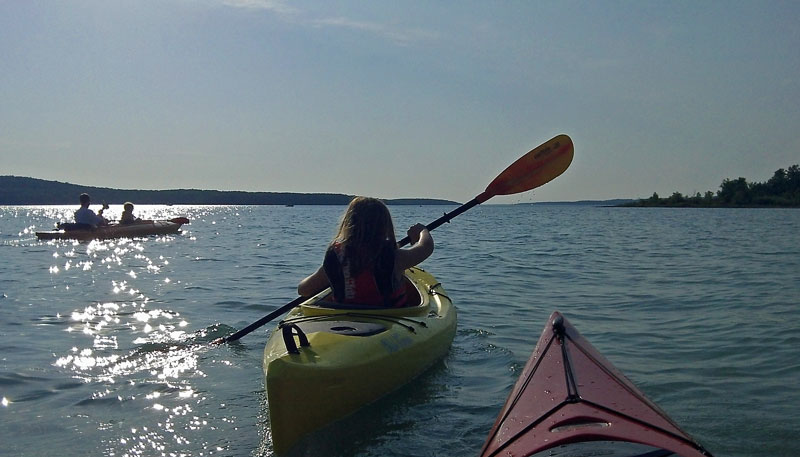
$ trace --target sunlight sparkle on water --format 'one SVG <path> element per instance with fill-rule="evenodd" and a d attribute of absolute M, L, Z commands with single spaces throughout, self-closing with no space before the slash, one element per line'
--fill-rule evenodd
<path fill-rule="evenodd" d="M 62 329 L 70 342 L 55 350 L 48 362 L 67 376 L 89 385 L 93 393 L 81 403 L 101 405 L 119 402 L 132 411 L 137 409 L 149 427 L 128 427 L 119 434 L 119 424 L 112 421 L 101 422 L 98 428 L 114 432 L 113 440 L 104 440 L 107 455 L 145 456 L 150 455 L 216 455 L 226 449 L 216 443 L 204 443 L 204 452 L 191 454 L 174 449 L 175 444 L 186 446 L 198 440 L 187 433 L 203 428 L 215 429 L 220 420 L 208 420 L 208 412 L 193 412 L 194 403 L 204 401 L 204 396 L 191 384 L 206 375 L 199 367 L 200 351 L 194 343 L 198 335 L 185 333 L 190 324 L 162 297 L 162 292 L 172 292 L 171 286 L 183 284 L 179 274 L 171 271 L 173 264 L 160 244 L 171 243 L 174 237 L 154 238 L 81 241 L 59 241 L 48 244 L 53 261 L 49 267 L 50 279 L 57 292 L 67 290 L 70 297 L 76 297 L 75 303 L 52 311 L 65 325 Z M 0 397 L 2 406 L 12 408 L 12 396 Z M 62 220 L 71 220 L 74 207 L 60 214 Z M 153 303 L 167 303 L 163 309 Z M 142 217 L 159 217 L 142 213 Z"/>

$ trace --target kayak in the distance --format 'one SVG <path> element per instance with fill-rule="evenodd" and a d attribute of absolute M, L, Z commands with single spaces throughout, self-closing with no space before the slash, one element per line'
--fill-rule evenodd
<path fill-rule="evenodd" d="M 275 453 L 283 454 L 294 446 L 301 438 L 326 425 L 343 418 L 364 406 L 405 385 L 447 354 L 454 337 L 457 323 L 456 310 L 440 283 L 430 274 L 421 269 L 414 267 L 405 271 L 407 298 L 412 306 L 397 308 L 385 308 L 337 304 L 324 300 L 329 290 L 309 299 L 291 312 L 271 334 L 265 348 L 263 361 L 272 442 Z"/>
<path fill-rule="evenodd" d="M 36 232 L 37 238 L 41 240 L 67 239 L 84 240 L 141 237 L 147 236 L 178 233 L 182 225 L 189 223 L 189 219 L 181 217 L 168 220 L 141 221 L 125 224 L 113 224 L 95 227 L 87 226 L 83 224 L 60 224 L 59 230 Z"/>
<path fill-rule="evenodd" d="M 608 457 L 710 457 L 711 453 L 705 449 L 684 431 L 603 356 L 558 312 L 553 312 L 532 354 L 495 422 L 481 452 L 481 457 L 498 456 L 550 456 L 573 457 L 602 455 Z"/>

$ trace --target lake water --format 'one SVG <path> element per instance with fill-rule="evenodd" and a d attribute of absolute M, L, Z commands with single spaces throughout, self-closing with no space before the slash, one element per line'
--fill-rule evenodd
<path fill-rule="evenodd" d="M 433 232 L 437 251 L 421 265 L 442 282 L 459 310 L 459 328 L 449 356 L 410 385 L 310 438 L 298 454 L 324 456 L 475 456 L 553 309 L 561 311 L 583 335 L 691 434 L 718 456 L 800 456 L 800 350 L 800 211 L 788 209 L 678 209 L 503 205 L 484 205 L 471 210 Z M 0 456 L 266 456 L 272 454 L 261 363 L 263 346 L 273 322 L 233 344 L 214 346 L 203 343 L 246 325 L 295 298 L 297 282 L 316 268 L 344 207 L 141 206 L 136 213 L 149 218 L 190 217 L 181 235 L 86 243 L 37 241 L 33 231 L 50 229 L 58 219 L 68 219 L 76 207 L 0 207 Z M 430 222 L 454 207 L 392 206 L 396 227 Z"/>

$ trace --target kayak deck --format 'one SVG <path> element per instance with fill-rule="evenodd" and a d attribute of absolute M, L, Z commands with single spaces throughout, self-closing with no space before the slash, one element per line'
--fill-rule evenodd
<path fill-rule="evenodd" d="M 697 443 L 591 345 L 559 312 L 553 312 L 531 356 L 499 415 L 484 445 L 481 456 L 526 456 L 555 455 L 575 457 L 593 455 L 655 457 L 677 455 L 685 457 L 711 457 L 710 453 Z"/>

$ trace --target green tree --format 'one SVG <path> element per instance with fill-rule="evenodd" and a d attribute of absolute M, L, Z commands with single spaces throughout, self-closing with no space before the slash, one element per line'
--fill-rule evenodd
<path fill-rule="evenodd" d="M 686 198 L 679 192 L 675 191 L 667 200 L 667 204 L 674 206 L 682 205 L 686 203 Z"/>
<path fill-rule="evenodd" d="M 783 194 L 788 189 L 789 183 L 787 171 L 781 168 L 776 170 L 772 178 L 766 183 L 770 193 L 778 195 Z"/>
<path fill-rule="evenodd" d="M 790 166 L 786 174 L 788 183 L 788 191 L 792 193 L 796 193 L 800 192 L 800 167 L 796 164 L 791 166 Z"/>
<path fill-rule="evenodd" d="M 679 192 L 674 192 L 670 197 L 662 199 L 655 191 L 650 198 L 641 200 L 629 206 L 764 206 L 800 206 L 800 165 L 794 164 L 787 169 L 779 168 L 767 182 L 749 183 L 743 176 L 736 179 L 724 179 L 717 192 L 707 191 L 703 195 L 698 191 L 692 196 L 684 196 Z"/>
<path fill-rule="evenodd" d="M 724 179 L 717 194 L 721 201 L 726 204 L 741 205 L 750 203 L 751 197 L 747 181 L 742 176 L 735 180 Z"/>

